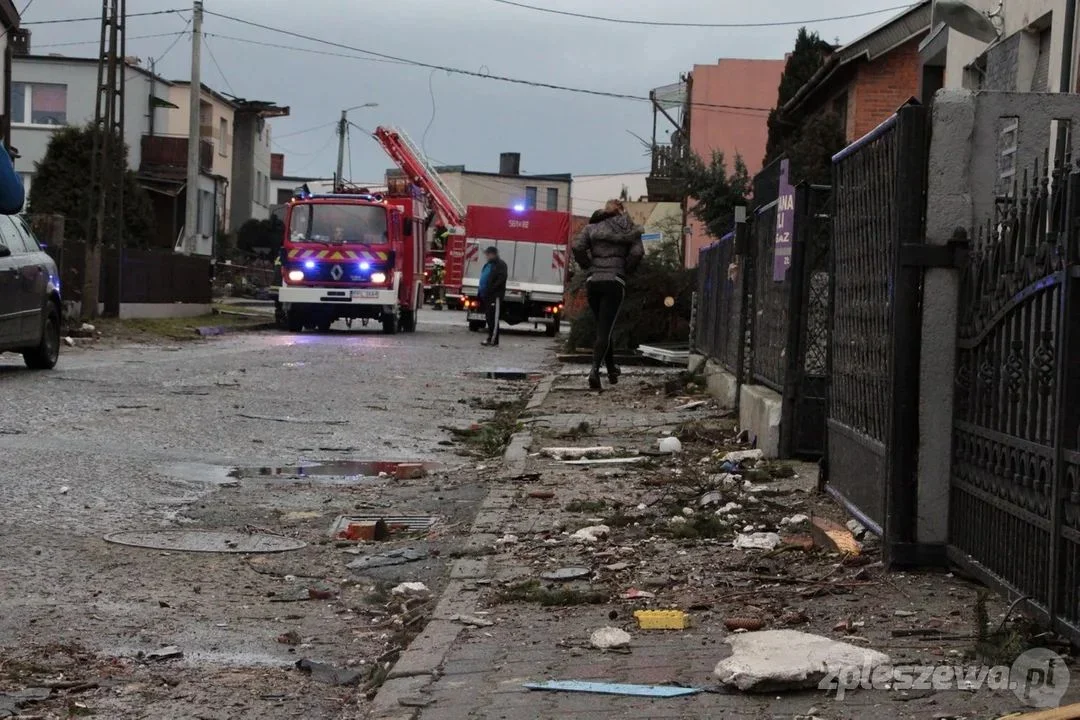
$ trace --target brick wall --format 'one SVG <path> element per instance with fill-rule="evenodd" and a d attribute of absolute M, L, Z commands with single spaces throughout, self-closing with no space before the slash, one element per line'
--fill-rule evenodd
<path fill-rule="evenodd" d="M 987 51 L 986 58 L 986 72 L 983 82 L 982 89 L 995 91 L 1012 92 L 1017 90 L 1017 77 L 1019 65 L 1021 33 L 1015 33 Z"/>
<path fill-rule="evenodd" d="M 918 49 L 921 36 L 901 46 L 872 62 L 861 65 L 852 84 L 849 99 L 849 121 L 847 131 L 847 139 L 852 142 L 870 132 L 912 97 L 918 97 L 921 67 Z"/>

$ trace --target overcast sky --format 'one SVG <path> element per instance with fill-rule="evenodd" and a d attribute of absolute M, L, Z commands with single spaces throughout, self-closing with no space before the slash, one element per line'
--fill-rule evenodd
<path fill-rule="evenodd" d="M 648 138 L 652 127 L 648 102 L 598 97 L 464 76 L 402 64 L 328 56 L 293 49 L 358 54 L 207 15 L 204 26 L 211 54 L 204 51 L 203 83 L 247 99 L 269 100 L 292 107 L 291 117 L 273 121 L 276 152 L 285 152 L 287 174 L 330 175 L 337 159 L 333 124 L 343 108 L 376 101 L 380 107 L 354 111 L 349 118 L 366 129 L 390 123 L 405 129 L 435 162 L 494 172 L 500 151 L 521 151 L 523 172 L 588 174 L 647 170 L 646 150 L 630 133 Z M 348 46 L 471 71 L 644 97 L 651 88 L 678 81 L 679 73 L 721 57 L 781 58 L 792 46 L 797 27 L 740 29 L 644 27 L 591 21 L 516 8 L 490 0 L 398 0 L 374 4 L 359 0 L 204 0 L 206 9 Z M 582 13 L 667 22 L 742 23 L 808 20 L 900 6 L 904 0 L 634 0 L 521 0 L 528 4 Z M 31 29 L 34 52 L 93 56 L 98 32 L 95 22 L 33 25 L 34 21 L 100 15 L 101 0 L 33 0 L 23 19 Z M 143 35 L 182 32 L 191 11 L 128 20 L 128 54 L 145 58 L 162 56 L 175 37 L 133 39 Z M 354 180 L 376 181 L 390 163 L 375 142 L 354 130 L 351 155 Z M 810 23 L 826 40 L 846 42 L 888 19 L 889 13 L 856 19 Z M 166 78 L 189 78 L 191 39 L 185 35 L 157 65 Z M 128 13 L 190 8 L 190 0 L 128 0 Z M 267 43 L 262 47 L 221 36 Z"/>

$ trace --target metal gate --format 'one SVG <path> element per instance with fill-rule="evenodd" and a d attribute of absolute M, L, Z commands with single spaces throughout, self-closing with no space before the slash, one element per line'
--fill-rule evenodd
<path fill-rule="evenodd" d="M 915 104 L 905 106 L 881 126 L 834 157 L 832 238 L 830 272 L 829 407 L 827 425 L 827 458 L 825 488 L 873 531 L 884 536 L 886 562 L 895 563 L 913 538 L 916 502 L 918 369 L 921 314 L 921 270 L 901 262 L 909 247 L 923 242 L 928 141 L 928 112 Z"/>
<path fill-rule="evenodd" d="M 1012 192 L 998 199 L 993 216 L 977 234 L 975 247 L 963 279 L 957 342 L 957 365 L 950 486 L 949 558 L 992 586 L 1025 599 L 1028 611 L 1047 625 L 1080 643 L 1080 326 L 1080 303 L 1077 223 L 1080 218 L 1080 175 L 1058 170 L 1048 181 L 1038 167 Z"/>

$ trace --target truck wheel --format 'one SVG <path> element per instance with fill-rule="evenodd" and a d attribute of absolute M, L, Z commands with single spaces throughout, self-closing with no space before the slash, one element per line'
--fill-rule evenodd
<path fill-rule="evenodd" d="M 280 302 L 275 302 L 275 322 L 279 329 L 287 329 L 287 319 L 286 314 L 282 305 Z"/>
<path fill-rule="evenodd" d="M 399 316 L 396 312 L 392 314 L 384 314 L 382 317 L 382 330 L 383 334 L 392 335 L 396 334 L 399 329 Z"/>
<path fill-rule="evenodd" d="M 400 328 L 402 332 L 409 333 L 415 332 L 417 327 L 417 318 L 418 312 L 414 310 L 402 310 L 400 316 Z"/>
<path fill-rule="evenodd" d="M 560 321 L 557 317 L 554 321 L 545 328 L 545 333 L 547 337 L 556 337 L 560 330 Z"/>
<path fill-rule="evenodd" d="M 287 325 L 288 332 L 299 333 L 303 332 L 306 318 L 303 312 L 294 307 L 289 310 L 286 315 Z"/>
<path fill-rule="evenodd" d="M 333 320 L 323 320 L 318 323 L 317 329 L 319 333 L 325 334 L 329 333 L 333 324 Z"/>
<path fill-rule="evenodd" d="M 482 321 L 469 321 L 468 326 L 470 331 L 475 332 L 479 332 L 485 328 L 486 323 Z"/>

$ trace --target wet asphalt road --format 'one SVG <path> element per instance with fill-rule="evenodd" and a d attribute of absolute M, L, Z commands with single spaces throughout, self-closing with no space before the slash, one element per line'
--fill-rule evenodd
<path fill-rule="evenodd" d="M 541 333 L 507 333 L 497 351 L 479 347 L 480 335 L 467 332 L 460 314 L 426 312 L 416 335 L 382 336 L 377 329 L 332 332 L 326 336 L 258 333 L 187 344 L 74 350 L 63 354 L 57 370 L 46 373 L 27 372 L 15 355 L 0 358 L 0 649 L 53 641 L 73 642 L 105 655 L 124 655 L 183 639 L 188 656 L 214 662 L 289 662 L 281 651 L 241 632 L 229 638 L 205 629 L 233 623 L 256 599 L 228 598 L 198 588 L 199 597 L 175 597 L 201 582 L 216 582 L 236 569 L 220 556 L 163 554 L 105 544 L 100 537 L 111 532 L 206 527 L 229 529 L 270 524 L 285 511 L 349 507 L 323 488 L 288 489 L 270 484 L 227 488 L 230 467 L 293 466 L 317 460 L 429 460 L 451 465 L 461 463 L 440 426 L 466 426 L 489 414 L 470 407 L 469 398 L 519 392 L 524 389 L 470 376 L 469 372 L 502 367 L 541 371 L 556 346 Z M 190 611 L 191 620 L 152 620 L 162 593 L 201 606 Z M 413 483 L 406 498 L 399 487 L 391 502 L 430 512 L 433 501 L 423 483 Z M 465 519 L 484 493 L 478 486 L 447 495 Z M 317 566 L 325 558 L 308 555 L 303 562 Z M 372 488 L 363 501 L 379 500 L 379 489 Z M 192 632 L 190 622 L 202 622 L 207 628 Z M 321 534 L 325 516 L 313 521 Z"/>

